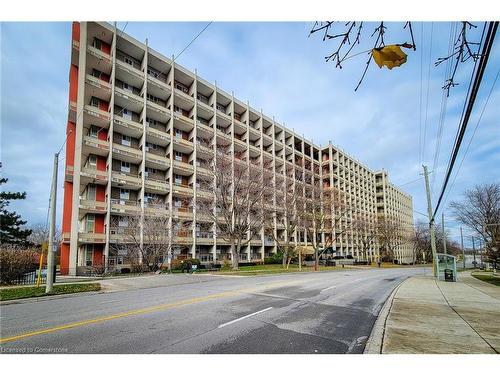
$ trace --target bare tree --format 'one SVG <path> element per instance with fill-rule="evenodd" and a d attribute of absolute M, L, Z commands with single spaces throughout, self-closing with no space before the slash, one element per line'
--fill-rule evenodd
<path fill-rule="evenodd" d="M 217 236 L 229 242 L 233 269 L 238 270 L 239 257 L 242 246 L 247 245 L 252 238 L 257 235 L 273 213 L 271 205 L 273 189 L 268 186 L 271 180 L 271 172 L 268 165 L 263 165 L 257 160 L 245 160 L 242 153 L 234 153 L 228 147 L 218 146 L 214 156 L 210 162 L 211 175 L 208 181 L 213 184 L 214 190 L 212 196 L 197 202 L 199 212 L 210 218 L 215 224 Z"/>
<path fill-rule="evenodd" d="M 368 252 L 376 243 L 377 238 L 378 234 L 377 229 L 376 218 L 372 217 L 367 217 L 359 213 L 354 220 L 352 225 L 352 229 L 357 236 L 361 243 L 361 247 L 362 255 L 364 260 L 368 260 Z"/>
<path fill-rule="evenodd" d="M 130 261 L 133 266 L 140 270 L 156 270 L 161 260 L 164 260 L 172 256 L 172 240 L 176 235 L 177 231 L 181 230 L 182 225 L 173 226 L 171 222 L 170 216 L 163 201 L 153 199 L 148 202 L 148 208 L 153 208 L 153 210 L 145 210 L 143 215 L 139 212 L 126 216 L 126 226 L 119 227 L 117 217 L 112 224 L 112 228 L 118 233 L 123 235 L 123 240 L 111 244 L 112 248 L 116 250 L 126 250 Z"/>
<path fill-rule="evenodd" d="M 378 217 L 377 224 L 377 237 L 379 245 L 381 249 L 380 259 L 383 261 L 387 261 L 392 262 L 395 258 L 395 250 L 402 245 L 409 242 L 411 239 L 408 231 L 396 217 L 392 215 L 382 215 Z"/>
<path fill-rule="evenodd" d="M 284 176 L 277 176 L 276 180 L 276 210 L 275 214 L 268 218 L 272 219 L 275 218 L 277 223 L 283 224 L 283 234 L 273 231 L 273 236 L 278 248 L 281 252 L 283 256 L 283 267 L 288 269 L 291 261 L 294 257 L 296 252 L 296 244 L 292 237 L 296 232 L 301 224 L 302 212 L 304 203 L 302 190 L 294 188 L 294 182 L 295 176 L 294 167 L 286 171 Z"/>
<path fill-rule="evenodd" d="M 332 53 L 324 58 L 326 62 L 333 61 L 336 68 L 342 69 L 343 65 L 348 59 L 364 54 L 368 54 L 368 58 L 362 75 L 355 89 L 357 91 L 365 77 L 368 69 L 373 58 L 373 51 L 383 49 L 386 45 L 385 40 L 388 33 L 386 22 L 378 22 L 370 37 L 375 37 L 375 41 L 370 49 L 358 52 L 356 47 L 362 44 L 363 29 L 366 29 L 365 23 L 354 21 L 341 22 L 327 21 L 323 22 L 315 22 L 309 32 L 309 36 L 316 33 L 321 33 L 323 36 L 322 41 L 328 41 L 332 40 L 338 42 Z M 478 51 L 474 51 L 475 46 L 480 46 L 480 42 L 471 42 L 469 34 L 472 28 L 476 30 L 477 26 L 467 21 L 462 21 L 457 24 L 460 28 L 453 45 L 450 49 L 448 57 L 440 58 L 435 62 L 435 67 L 449 60 L 454 60 L 454 64 L 449 69 L 450 75 L 446 80 L 443 88 L 449 96 L 449 90 L 459 84 L 455 80 L 456 73 L 459 65 L 471 60 L 475 62 L 482 56 Z M 404 23 L 403 29 L 408 30 L 411 43 L 405 42 L 395 45 L 416 50 L 416 46 L 413 31 L 412 23 L 408 21 Z M 453 23 L 450 38 L 452 38 L 456 25 Z"/>
<path fill-rule="evenodd" d="M 351 214 L 355 213 L 354 207 L 348 204 L 343 193 L 335 187 L 328 187 L 322 188 L 319 184 L 315 184 L 312 189 L 306 191 L 306 199 L 301 217 L 301 227 L 307 234 L 308 238 L 311 242 L 315 253 L 315 269 L 317 269 L 319 262 L 319 258 L 323 252 L 333 245 L 340 236 L 351 228 L 352 223 L 351 218 Z"/>
<path fill-rule="evenodd" d="M 486 248 L 486 254 L 491 263 L 497 263 L 500 259 L 499 247 L 500 239 L 500 183 L 493 183 L 489 184 L 477 185 L 472 189 L 466 190 L 461 201 L 454 201 L 449 204 L 457 220 L 478 234 L 484 241 Z"/>

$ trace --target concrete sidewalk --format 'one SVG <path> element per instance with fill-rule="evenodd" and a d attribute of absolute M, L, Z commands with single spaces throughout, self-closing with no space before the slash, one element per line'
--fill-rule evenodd
<path fill-rule="evenodd" d="M 455 283 L 436 281 L 432 276 L 418 276 L 409 278 L 395 290 L 382 309 L 364 353 L 396 354 L 401 353 L 438 353 L 443 354 L 500 353 L 500 288 L 473 278 L 468 271 L 458 274 L 459 281 Z"/>

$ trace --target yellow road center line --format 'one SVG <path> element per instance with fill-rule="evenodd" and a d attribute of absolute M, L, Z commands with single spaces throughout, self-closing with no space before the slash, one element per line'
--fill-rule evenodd
<path fill-rule="evenodd" d="M 6 343 L 25 338 L 50 333 L 60 331 L 77 327 L 94 324 L 125 317 L 142 314 L 178 307 L 195 303 L 207 301 L 213 299 L 239 294 L 234 291 L 227 291 L 229 292 L 218 293 L 203 297 L 199 297 L 167 304 L 163 304 L 147 308 L 143 308 L 112 315 L 95 318 L 67 324 L 46 329 L 29 332 L 22 334 L 4 338 L 0 338 L 0 344 Z"/>
<path fill-rule="evenodd" d="M 13 336 L 2 338 L 0 338 L 0 344 L 14 341 L 29 337 L 60 331 L 83 326 L 94 324 L 130 316 L 148 313 L 161 310 L 166 310 L 172 308 L 210 300 L 245 293 L 249 293 L 261 289 L 261 287 L 252 287 L 243 289 L 212 294 L 204 297 L 198 297 L 171 303 L 158 305 L 146 308 L 136 309 L 112 315 L 95 318 L 76 322 L 36 331 L 29 332 Z M 276 287 L 282 285 L 298 284 L 296 280 L 291 281 L 280 281 L 268 284 L 266 287 L 272 286 Z M 301 281 L 304 282 L 310 281 L 306 279 Z"/>

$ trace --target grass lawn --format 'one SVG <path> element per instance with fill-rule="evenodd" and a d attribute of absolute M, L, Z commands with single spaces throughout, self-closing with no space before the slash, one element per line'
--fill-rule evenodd
<path fill-rule="evenodd" d="M 497 286 L 500 286 L 500 276 L 495 276 L 491 273 L 472 273 L 472 276 L 479 280 L 484 281 Z"/>
<path fill-rule="evenodd" d="M 19 299 L 45 296 L 45 286 L 38 287 L 24 287 L 6 288 L 0 290 L 0 301 L 3 301 Z M 54 285 L 53 290 L 49 295 L 54 295 L 75 293 L 84 292 L 94 291 L 98 291 L 102 288 L 99 283 L 79 283 L 73 284 Z"/>
<path fill-rule="evenodd" d="M 299 268 L 297 264 L 290 264 L 289 269 L 283 269 L 281 264 L 268 264 L 266 265 L 244 266 L 240 266 L 239 271 L 234 271 L 230 269 L 222 269 L 218 271 L 217 270 L 217 274 L 234 275 L 242 275 L 249 276 L 267 274 L 288 273 L 295 272 L 299 272 Z M 327 267 L 323 266 L 319 266 L 319 271 L 327 271 L 342 270 L 342 267 L 338 266 L 335 267 L 331 266 Z M 313 271 L 313 267 L 302 266 L 302 272 Z M 348 269 L 349 267 L 348 265 L 343 269 Z"/>

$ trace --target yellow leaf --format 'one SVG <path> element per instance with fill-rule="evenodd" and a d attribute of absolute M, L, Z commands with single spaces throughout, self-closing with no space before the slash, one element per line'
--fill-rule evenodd
<path fill-rule="evenodd" d="M 395 67 L 398 67 L 403 64 L 407 61 L 407 56 L 401 49 L 399 45 L 388 45 L 381 48 L 376 48 L 372 49 L 372 55 L 377 65 L 381 68 L 385 66 L 390 70 Z"/>

